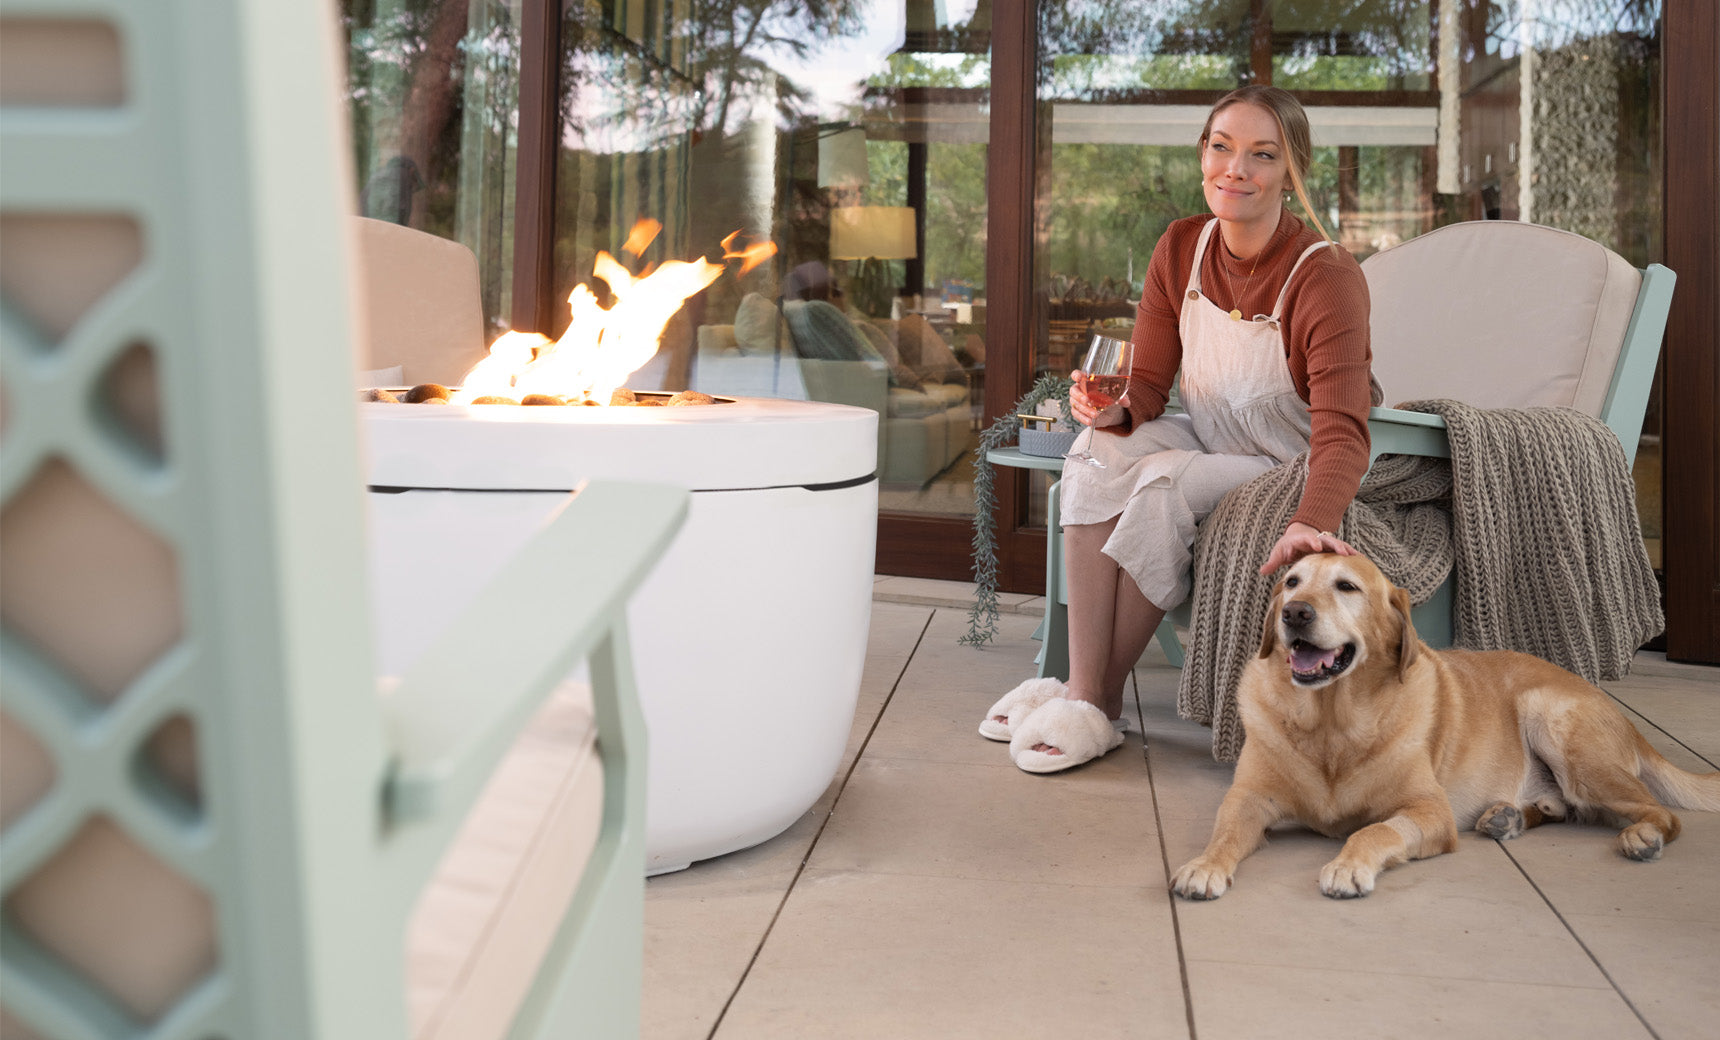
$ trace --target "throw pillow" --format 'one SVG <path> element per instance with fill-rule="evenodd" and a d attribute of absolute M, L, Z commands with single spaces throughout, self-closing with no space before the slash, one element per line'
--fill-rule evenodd
<path fill-rule="evenodd" d="M 968 377 L 954 353 L 938 332 L 919 315 L 909 314 L 902 319 L 898 327 L 898 348 L 904 361 L 914 367 L 922 381 L 968 385 Z"/>
<path fill-rule="evenodd" d="M 783 313 L 793 337 L 795 347 L 801 358 L 846 361 L 866 360 L 873 351 L 842 311 L 830 303 L 820 300 L 803 301 L 785 300 L 783 306 Z"/>
<path fill-rule="evenodd" d="M 918 374 L 910 367 L 902 364 L 896 346 L 885 332 L 869 321 L 856 320 L 854 324 L 875 353 L 888 367 L 890 386 L 913 389 L 920 385 Z"/>
<path fill-rule="evenodd" d="M 780 345 L 790 343 L 787 327 L 774 304 L 762 294 L 754 292 L 745 295 L 736 309 L 734 325 L 735 339 L 742 356 L 775 356 Z"/>

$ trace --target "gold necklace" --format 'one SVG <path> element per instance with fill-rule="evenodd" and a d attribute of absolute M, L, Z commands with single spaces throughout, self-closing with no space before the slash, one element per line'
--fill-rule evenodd
<path fill-rule="evenodd" d="M 1242 291 L 1233 291 L 1233 307 L 1229 312 L 1229 317 L 1234 321 L 1242 321 L 1242 315 L 1240 307 L 1246 289 L 1258 267 L 1259 260 L 1271 243 L 1270 238 L 1268 243 L 1257 252 L 1250 269 L 1243 282 Z M 1227 263 L 1224 267 L 1227 283 L 1234 286 Z M 1231 255 L 1227 245 L 1223 245 L 1221 238 L 1221 245 L 1226 254 Z"/>

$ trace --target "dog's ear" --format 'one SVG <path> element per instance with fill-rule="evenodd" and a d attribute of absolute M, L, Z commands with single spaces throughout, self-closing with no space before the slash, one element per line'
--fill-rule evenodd
<path fill-rule="evenodd" d="M 1262 640 L 1257 655 L 1260 659 L 1267 659 L 1274 656 L 1277 639 L 1277 621 L 1281 610 L 1280 606 L 1284 585 L 1281 579 L 1274 588 L 1265 616 Z"/>
<path fill-rule="evenodd" d="M 1392 607 L 1400 622 L 1400 642 L 1398 660 L 1398 675 L 1400 683 L 1406 681 L 1409 670 L 1419 655 L 1421 642 L 1414 628 L 1411 616 L 1411 602 L 1406 590 L 1394 586 L 1391 595 Z"/>

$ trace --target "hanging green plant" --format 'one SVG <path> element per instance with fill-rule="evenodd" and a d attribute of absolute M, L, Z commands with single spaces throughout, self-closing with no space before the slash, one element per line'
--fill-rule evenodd
<path fill-rule="evenodd" d="M 975 591 L 968 632 L 958 642 L 979 647 L 989 642 L 996 636 L 998 611 L 997 590 L 995 467 L 986 462 L 988 451 L 1006 446 L 1015 440 L 1021 427 L 1020 414 L 1034 414 L 1045 401 L 1052 400 L 1060 404 L 1062 421 L 1073 429 L 1077 427 L 1069 408 L 1069 392 L 1073 384 L 1069 377 L 1046 374 L 1040 377 L 1012 409 L 996 418 L 981 435 L 976 453 L 972 550 Z"/>

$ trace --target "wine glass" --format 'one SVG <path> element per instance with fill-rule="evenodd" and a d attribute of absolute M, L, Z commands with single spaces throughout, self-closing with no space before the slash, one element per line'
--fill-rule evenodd
<path fill-rule="evenodd" d="M 1096 332 L 1092 337 L 1081 370 L 1081 385 L 1097 412 L 1125 398 L 1132 365 L 1132 342 Z M 1064 458 L 1073 459 L 1100 468 L 1106 468 L 1104 463 L 1090 453 L 1094 432 L 1090 426 L 1086 432 L 1086 444 L 1067 454 Z"/>

